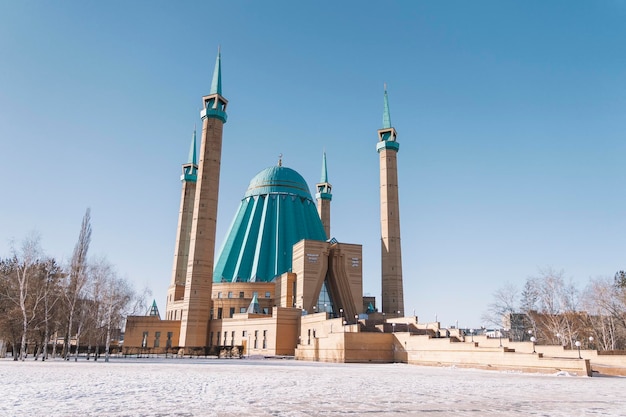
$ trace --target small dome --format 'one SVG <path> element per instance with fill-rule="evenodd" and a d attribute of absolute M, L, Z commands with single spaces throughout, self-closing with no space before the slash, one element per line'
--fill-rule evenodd
<path fill-rule="evenodd" d="M 251 180 L 244 197 L 278 193 L 279 194 L 291 194 L 310 199 L 312 198 L 307 184 L 303 177 L 293 169 L 282 166 L 273 166 L 267 168 L 260 172 Z"/>

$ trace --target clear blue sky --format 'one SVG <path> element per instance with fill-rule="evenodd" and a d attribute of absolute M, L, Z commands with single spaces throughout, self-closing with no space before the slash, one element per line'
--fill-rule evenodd
<path fill-rule="evenodd" d="M 626 155 L 626 1 L 497 1 L 377 2 L 347 1 L 186 1 L 0 1 L 0 257 L 9 255 L 9 239 L 21 240 L 32 230 L 39 232 L 47 254 L 66 259 L 71 255 L 85 208 L 92 207 L 93 240 L 91 254 L 104 255 L 139 288 L 149 285 L 163 313 L 166 290 L 170 282 L 180 194 L 180 167 L 186 160 L 193 127 L 198 124 L 202 95 L 208 93 L 218 44 L 222 48 L 224 96 L 229 100 L 229 120 L 225 127 L 217 240 L 219 247 L 251 177 L 284 155 L 284 164 L 299 171 L 313 188 L 320 175 L 322 150 L 327 150 L 330 181 L 333 186 L 332 233 L 339 241 L 363 244 L 365 292 L 380 296 L 379 185 L 376 130 L 382 126 L 383 82 L 388 83 L 392 122 L 398 131 L 401 216 L 406 311 L 430 322 L 437 314 L 443 325 L 477 326 L 494 290 L 506 282 L 521 284 L 541 267 L 561 269 L 582 287 L 590 277 L 610 275 L 626 266 L 626 205 L 624 160 Z"/>

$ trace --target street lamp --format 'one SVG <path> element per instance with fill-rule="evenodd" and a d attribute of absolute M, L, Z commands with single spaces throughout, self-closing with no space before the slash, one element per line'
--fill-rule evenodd
<path fill-rule="evenodd" d="M 472 329 L 470 329 L 471 338 L 471 342 L 475 342 L 474 341 L 473 337 L 474 331 L 473 327 Z"/>
<path fill-rule="evenodd" d="M 355 320 L 355 324 L 358 324 L 358 314 L 355 314 L 354 316 Z"/>
<path fill-rule="evenodd" d="M 536 353 L 535 346 L 536 339 L 533 335 L 530 339 L 532 343 L 533 348 L 533 352 L 531 353 L 535 354 Z"/>
<path fill-rule="evenodd" d="M 343 309 L 341 308 L 339 309 L 340 313 L 340 315 L 343 323 Z"/>
<path fill-rule="evenodd" d="M 581 352 L 580 354 L 581 343 L 580 341 L 576 341 L 575 344 L 576 348 L 577 346 L 579 357 L 579 359 L 582 359 Z"/>
<path fill-rule="evenodd" d="M 499 338 L 499 347 L 502 347 L 502 329 L 500 329 L 498 330 Z"/>
<path fill-rule="evenodd" d="M 392 333 L 395 333 L 395 329 L 396 323 L 392 323 Z"/>
<path fill-rule="evenodd" d="M 592 344 L 594 340 L 593 336 L 589 336 L 589 348 L 592 349 Z"/>

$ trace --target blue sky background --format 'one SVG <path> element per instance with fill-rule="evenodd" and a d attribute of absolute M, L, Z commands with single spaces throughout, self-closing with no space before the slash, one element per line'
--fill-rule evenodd
<path fill-rule="evenodd" d="M 312 188 L 319 179 L 323 149 L 327 151 L 329 175 L 333 187 L 332 233 L 339 241 L 363 244 L 365 293 L 380 297 L 379 171 L 375 146 L 382 121 L 383 83 L 388 83 L 392 123 L 398 131 L 401 216 L 406 311 L 431 322 L 437 314 L 443 325 L 479 326 L 493 291 L 508 281 L 520 285 L 544 266 L 561 269 L 582 288 L 590 277 L 609 276 L 626 267 L 624 168 L 626 120 L 626 1 L 501 1 L 373 2 L 351 1 L 220 1 L 184 2 L 12 1 L 0 1 L 0 256 L 8 256 L 10 239 L 22 240 L 32 230 L 40 233 L 46 253 L 66 260 L 71 255 L 85 208 L 92 207 L 93 236 L 91 254 L 104 255 L 139 288 L 150 286 L 162 312 L 171 275 L 180 193 L 180 166 L 185 162 L 194 125 L 199 123 L 201 96 L 208 93 L 218 44 L 222 47 L 224 96 L 229 100 L 229 120 L 225 127 L 217 239 L 219 247 L 251 177 L 283 156 L 284 164 L 302 173 Z"/>

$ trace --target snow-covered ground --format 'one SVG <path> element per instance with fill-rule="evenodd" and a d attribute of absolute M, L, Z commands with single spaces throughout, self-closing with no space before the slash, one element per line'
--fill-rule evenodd
<path fill-rule="evenodd" d="M 109 363 L 83 360 L 66 362 L 60 360 L 15 362 L 9 359 L 0 359 L 0 416 L 300 416 L 511 416 L 626 416 L 626 378 L 610 377 L 576 377 L 564 375 L 543 375 L 450 368 L 420 367 L 401 364 L 333 364 L 298 362 L 293 360 L 141 359 L 114 359 Z"/>

